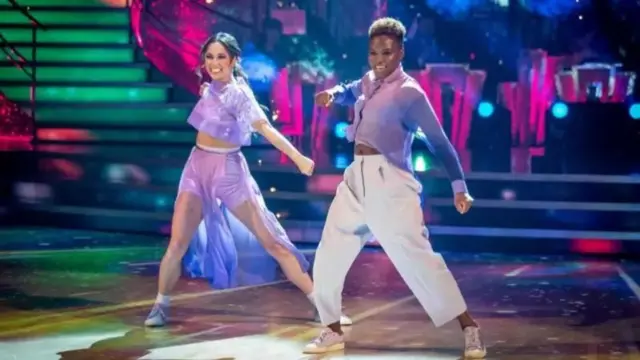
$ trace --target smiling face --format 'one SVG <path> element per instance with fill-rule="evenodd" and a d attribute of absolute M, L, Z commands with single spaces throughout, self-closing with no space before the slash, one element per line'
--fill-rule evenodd
<path fill-rule="evenodd" d="M 399 41 L 391 36 L 385 35 L 379 35 L 370 39 L 369 44 L 369 54 L 368 59 L 370 67 L 377 79 L 383 79 L 390 75 L 400 64 L 404 56 L 404 50 Z"/>
<path fill-rule="evenodd" d="M 204 56 L 204 68 L 211 78 L 211 79 L 222 82 L 229 82 L 233 75 L 233 71 L 236 60 L 220 42 L 213 42 L 207 46 Z"/>

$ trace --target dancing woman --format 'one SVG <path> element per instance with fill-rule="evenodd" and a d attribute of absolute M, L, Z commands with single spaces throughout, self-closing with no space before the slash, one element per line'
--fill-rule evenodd
<path fill-rule="evenodd" d="M 305 347 L 304 353 L 322 353 L 344 348 L 344 338 L 340 323 L 341 295 L 346 275 L 353 262 L 370 235 L 375 237 L 436 326 L 440 326 L 457 318 L 464 333 L 465 341 L 465 356 L 479 358 L 485 356 L 486 350 L 481 338 L 478 325 L 469 314 L 457 283 L 440 255 L 432 250 L 424 224 L 419 195 L 423 186 L 414 178 L 411 162 L 411 144 L 419 128 L 423 131 L 429 144 L 444 165 L 452 181 L 455 207 L 462 215 L 469 210 L 473 200 L 468 192 L 458 157 L 437 119 L 427 98 L 417 81 L 403 71 L 401 64 L 404 54 L 403 43 L 406 31 L 403 25 L 395 19 L 385 18 L 374 21 L 369 30 L 369 63 L 371 70 L 362 79 L 343 86 L 339 85 L 316 95 L 316 103 L 322 106 L 334 104 L 354 105 L 356 117 L 347 132 L 348 139 L 355 142 L 355 160 L 346 170 L 329 209 L 313 269 L 315 285 L 314 294 L 322 324 L 327 327 L 320 336 Z"/>
<path fill-rule="evenodd" d="M 288 238 L 275 216 L 266 208 L 262 195 L 248 168 L 246 160 L 240 151 L 241 146 L 249 145 L 252 132 L 258 132 L 293 161 L 302 173 L 309 176 L 313 173 L 314 164 L 312 160 L 304 156 L 270 124 L 248 85 L 239 65 L 240 48 L 236 39 L 228 33 L 219 33 L 205 41 L 200 53 L 200 65 L 212 79 L 187 120 L 198 132 L 195 146 L 189 157 L 182 173 L 173 215 L 170 242 L 160 265 L 157 300 L 145 322 L 145 326 L 162 326 L 166 323 L 169 309 L 169 294 L 181 274 L 181 260 L 189 248 L 189 270 L 211 280 L 215 288 L 233 287 L 237 264 L 237 251 L 234 237 L 236 228 L 229 220 L 231 216 L 244 226 L 253 236 L 251 241 L 258 242 L 278 262 L 286 277 L 312 300 L 313 283 L 307 272 L 309 265 L 303 254 L 298 251 Z M 342 323 L 349 326 L 350 320 L 343 316 Z"/>

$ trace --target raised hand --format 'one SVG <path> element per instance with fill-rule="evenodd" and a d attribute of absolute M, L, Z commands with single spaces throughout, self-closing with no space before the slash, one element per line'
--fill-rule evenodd
<path fill-rule="evenodd" d="M 314 98 L 315 100 L 315 104 L 318 106 L 327 107 L 331 106 L 334 100 L 334 96 L 329 92 L 327 91 L 324 91 L 317 93 Z"/>

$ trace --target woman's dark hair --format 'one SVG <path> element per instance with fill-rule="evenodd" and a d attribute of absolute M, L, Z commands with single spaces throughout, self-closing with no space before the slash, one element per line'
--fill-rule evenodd
<path fill-rule="evenodd" d="M 242 69 L 240 62 L 241 50 L 238 42 L 233 35 L 223 32 L 219 32 L 208 38 L 202 46 L 199 55 L 199 64 L 196 70 L 196 74 L 202 79 L 203 76 L 201 68 L 205 61 L 207 49 L 212 43 L 218 43 L 222 45 L 230 56 L 231 58 L 236 60 L 233 71 L 233 76 L 248 82 L 248 77 Z"/>
<path fill-rule="evenodd" d="M 196 73 L 200 78 L 202 82 L 203 76 L 201 69 L 203 63 L 204 65 L 207 49 L 210 45 L 217 42 L 221 44 L 229 54 L 231 58 L 236 60 L 232 74 L 237 79 L 242 79 L 248 84 L 249 82 L 248 77 L 241 67 L 240 62 L 241 50 L 238 42 L 234 36 L 230 34 L 222 32 L 219 32 L 207 39 L 201 48 L 199 58 L 200 63 L 196 70 Z M 271 119 L 270 110 L 265 106 L 259 103 L 259 105 L 267 115 L 267 118 Z"/>

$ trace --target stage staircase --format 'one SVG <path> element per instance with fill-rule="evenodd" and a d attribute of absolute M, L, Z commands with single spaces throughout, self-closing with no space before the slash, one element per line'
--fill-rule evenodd
<path fill-rule="evenodd" d="M 151 65 L 134 41 L 130 24 L 130 9 L 124 4 L 114 7 L 95 0 L 19 0 L 18 4 L 46 28 L 38 28 L 34 42 L 31 21 L 9 1 L 0 6 L 0 32 L 8 42 L 27 61 L 25 68 L 36 67 L 35 115 L 38 141 L 45 142 L 183 143 L 193 143 L 194 133 L 185 125 L 185 120 L 196 99 L 182 89 L 175 88 L 172 83 Z M 10 99 L 29 112 L 34 106 L 30 99 L 32 82 L 28 74 L 17 66 L 14 61 L 4 57 L 0 62 L 0 90 Z"/>

